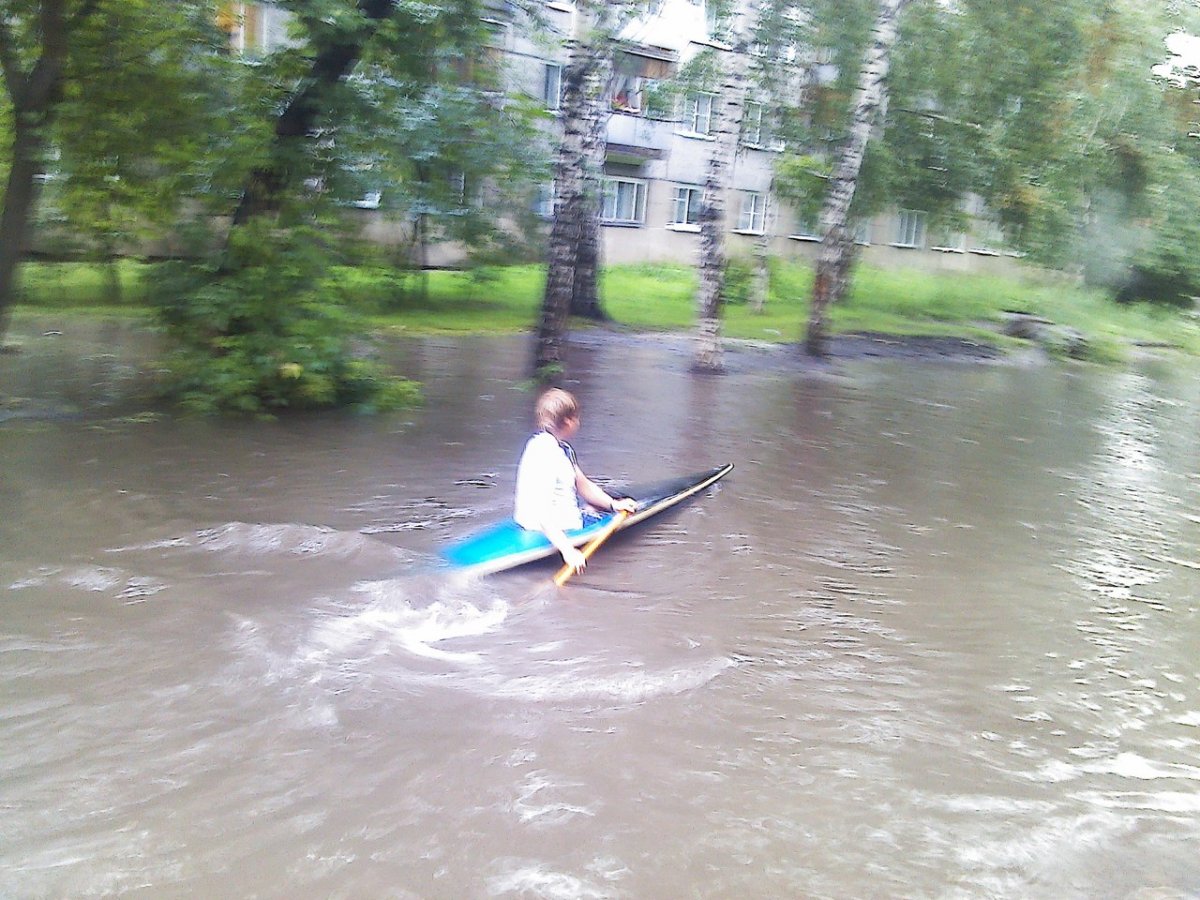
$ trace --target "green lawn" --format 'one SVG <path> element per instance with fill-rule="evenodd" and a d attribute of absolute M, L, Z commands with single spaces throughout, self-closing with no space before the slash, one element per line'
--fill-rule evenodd
<path fill-rule="evenodd" d="M 1078 330 L 1088 337 L 1098 358 L 1120 358 L 1132 342 L 1170 344 L 1200 355 L 1200 324 L 1192 314 L 1148 305 L 1117 305 L 1101 292 L 1049 277 L 1003 278 L 994 276 L 895 271 L 859 266 L 850 297 L 832 310 L 831 328 L 835 332 L 871 331 L 901 335 L 945 335 L 996 340 L 996 326 L 1007 309 L 1033 313 Z M 544 283 L 544 267 L 524 265 L 464 271 L 432 271 L 419 276 L 381 268 L 340 267 L 330 272 L 328 288 L 367 315 L 375 327 L 407 333 L 512 333 L 534 327 Z M 86 263 L 30 264 L 23 268 L 22 308 L 144 311 L 156 265 L 123 260 L 115 270 L 120 280 L 120 296 L 113 295 L 112 267 Z M 695 270 L 681 265 L 610 266 L 601 277 L 605 307 L 616 322 L 636 330 L 689 331 L 694 319 Z M 771 291 L 765 310 L 759 314 L 744 304 L 727 304 L 725 332 L 728 337 L 792 343 L 802 338 L 813 274 L 805 263 L 775 263 Z"/>

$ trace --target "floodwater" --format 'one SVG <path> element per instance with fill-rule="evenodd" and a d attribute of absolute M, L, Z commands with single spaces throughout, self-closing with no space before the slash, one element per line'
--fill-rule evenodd
<path fill-rule="evenodd" d="M 374 418 L 334 415 L 229 422 L 154 417 L 124 401 L 152 347 L 128 329 L 25 323 L 25 353 L 0 357 L 0 391 L 19 397 L 0 426 L 0 889 L 3 897 L 522 898 L 1192 898 L 1200 896 L 1200 444 L 1200 376 L 1160 360 L 1120 368 L 872 360 L 809 373 L 764 350 L 736 355 L 725 378 L 690 377 L 680 346 L 593 340 L 573 351 L 586 416 L 576 447 L 589 474 L 634 483 L 735 461 L 734 473 L 700 500 L 607 545 L 564 590 L 547 588 L 553 566 L 470 580 L 435 567 L 437 545 L 506 513 L 532 398 L 521 381 L 527 338 L 425 340 L 396 348 L 401 366 L 427 384 L 425 408 Z"/>

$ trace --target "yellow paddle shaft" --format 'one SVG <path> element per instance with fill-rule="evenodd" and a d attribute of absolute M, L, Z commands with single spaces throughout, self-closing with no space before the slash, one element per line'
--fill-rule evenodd
<path fill-rule="evenodd" d="M 630 514 L 623 510 L 617 512 L 601 532 L 594 537 L 583 549 L 582 553 L 586 561 L 620 526 Z M 563 566 L 554 578 L 554 583 L 561 588 L 575 571 L 569 564 Z"/>

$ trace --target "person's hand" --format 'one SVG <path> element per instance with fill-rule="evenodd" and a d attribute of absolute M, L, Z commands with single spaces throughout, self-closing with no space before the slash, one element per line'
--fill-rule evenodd
<path fill-rule="evenodd" d="M 631 514 L 635 512 L 637 507 L 636 501 L 631 498 L 614 498 L 612 501 L 612 508 L 614 512 L 622 511 Z"/>
<path fill-rule="evenodd" d="M 571 567 L 573 571 L 577 574 L 583 571 L 586 565 L 586 558 L 582 552 L 578 549 L 573 547 L 569 547 L 561 551 L 565 564 Z"/>

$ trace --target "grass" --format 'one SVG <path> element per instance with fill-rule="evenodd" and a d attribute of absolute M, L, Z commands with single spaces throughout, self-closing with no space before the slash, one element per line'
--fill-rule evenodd
<path fill-rule="evenodd" d="M 120 310 L 143 311 L 149 300 L 148 287 L 152 282 L 156 266 L 132 260 L 119 260 L 112 264 L 82 262 L 32 263 L 24 265 L 20 271 L 21 291 L 18 302 L 22 305 L 33 306 L 41 310 L 58 309 L 94 309 L 109 312 Z"/>
<path fill-rule="evenodd" d="M 956 336 L 1005 344 L 996 331 L 1005 311 L 1024 311 L 1078 330 L 1088 338 L 1094 359 L 1121 359 L 1134 343 L 1171 345 L 1200 356 L 1200 323 L 1187 312 L 1144 304 L 1119 306 L 1102 293 L 1053 276 L 1010 278 L 987 275 L 892 271 L 860 266 L 855 275 L 850 297 L 830 312 L 833 333 L 867 331 L 898 335 Z M 339 268 L 330 272 L 329 287 L 367 315 L 375 328 L 412 334 L 510 333 L 528 330 L 535 324 L 546 275 L 542 266 L 514 266 L 408 274 L 380 268 Z M 118 298 L 111 293 L 112 267 L 85 263 L 32 263 L 23 268 L 22 308 L 42 310 L 82 309 L 108 313 L 145 311 L 156 266 L 124 260 L 115 267 L 122 287 Z M 626 265 L 607 268 L 600 286 L 606 309 L 616 322 L 639 331 L 689 331 L 694 324 L 695 269 L 680 265 Z M 726 306 L 725 333 L 728 337 L 794 343 L 803 337 L 812 277 L 811 267 L 800 263 L 775 263 L 770 296 L 762 313 L 737 302 Z"/>

